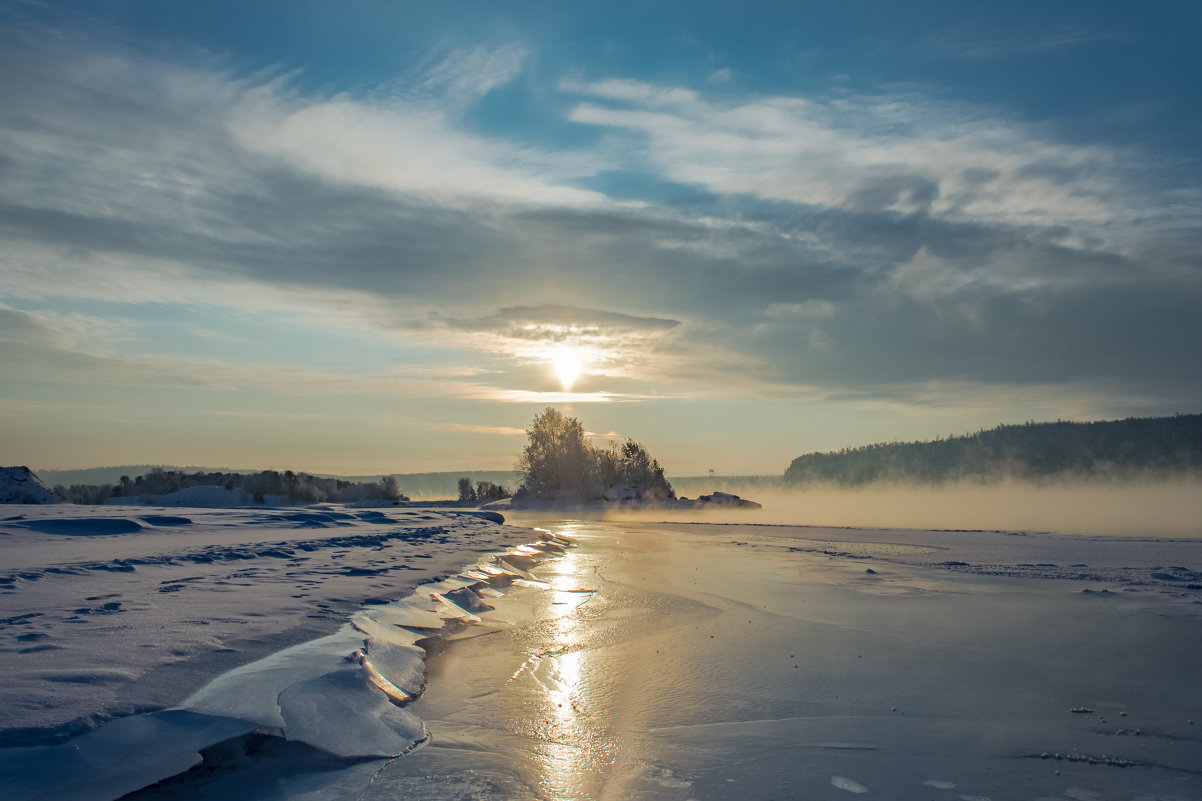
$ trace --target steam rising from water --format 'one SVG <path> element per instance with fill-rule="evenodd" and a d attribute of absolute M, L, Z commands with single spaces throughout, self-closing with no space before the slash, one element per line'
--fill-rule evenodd
<path fill-rule="evenodd" d="M 854 489 L 819 487 L 797 490 L 759 486 L 730 486 L 722 488 L 763 504 L 763 511 L 718 510 L 702 513 L 653 510 L 637 515 L 643 519 L 804 525 L 827 526 L 947 529 L 1027 530 L 1124 536 L 1202 537 L 1202 477 L 1194 476 L 1142 482 L 1096 481 L 1051 482 L 1039 485 L 1011 480 L 989 485 L 967 482 L 936 486 L 886 484 Z"/>

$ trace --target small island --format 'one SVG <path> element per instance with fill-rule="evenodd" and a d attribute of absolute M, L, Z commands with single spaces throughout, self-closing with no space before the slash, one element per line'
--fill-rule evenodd
<path fill-rule="evenodd" d="M 621 443 L 611 442 L 606 449 L 590 445 L 582 422 L 548 406 L 535 417 L 527 431 L 528 442 L 518 458 L 517 468 L 523 483 L 512 497 L 485 504 L 487 509 L 542 510 L 583 509 L 602 510 L 656 508 L 684 509 L 729 508 L 760 509 L 761 505 L 730 493 L 714 492 L 692 500 L 677 496 L 658 461 L 638 442 L 629 439 Z"/>

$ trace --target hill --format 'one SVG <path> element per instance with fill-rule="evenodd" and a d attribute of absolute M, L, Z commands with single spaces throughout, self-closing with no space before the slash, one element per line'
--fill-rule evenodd
<path fill-rule="evenodd" d="M 1122 420 L 1083 423 L 1061 422 L 1004 425 L 972 434 L 925 442 L 876 444 L 834 452 L 807 454 L 794 459 L 784 475 L 786 483 L 795 485 L 824 484 L 855 486 L 878 482 L 903 482 L 933 484 L 964 479 L 986 481 L 1007 478 L 1029 480 L 1074 476 L 1132 477 L 1148 474 L 1165 474 L 1202 470 L 1202 414 L 1157 418 L 1130 418 Z"/>

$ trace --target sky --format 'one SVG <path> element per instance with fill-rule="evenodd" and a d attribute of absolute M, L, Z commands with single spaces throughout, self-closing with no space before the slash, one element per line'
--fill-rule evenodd
<path fill-rule="evenodd" d="M 204 2 L 0 2 L 0 462 L 52 469 L 151 463 L 352 474 L 511 468 L 532 417 L 549 404 L 580 420 L 599 444 L 628 437 L 641 441 L 672 475 L 781 473 L 798 454 L 883 441 L 926 439 L 1028 420 L 1087 420 L 1202 412 L 1202 103 L 1198 102 L 1202 5 L 1183 2 L 524 2 Z"/>

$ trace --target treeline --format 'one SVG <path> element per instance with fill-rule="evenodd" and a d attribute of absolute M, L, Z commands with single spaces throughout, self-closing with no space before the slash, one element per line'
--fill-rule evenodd
<path fill-rule="evenodd" d="M 383 476 L 379 481 L 357 482 L 321 477 L 301 472 L 267 470 L 252 474 L 217 472 L 199 472 L 189 473 L 156 468 L 133 479 L 122 475 L 117 484 L 54 486 L 54 493 L 67 502 L 81 504 L 102 504 L 113 498 L 141 498 L 165 495 L 195 486 L 214 486 L 229 490 L 242 490 L 255 503 L 264 503 L 268 496 L 284 497 L 291 503 L 340 502 L 344 503 L 367 499 L 408 500 L 400 491 L 394 476 Z"/>
<path fill-rule="evenodd" d="M 577 502 L 601 499 L 610 488 L 624 484 L 636 500 L 675 500 L 675 493 L 658 462 L 637 442 L 610 443 L 608 449 L 596 448 L 588 443 L 583 426 L 577 419 L 565 416 L 553 408 L 548 407 L 536 417 L 527 431 L 528 443 L 518 458 L 518 468 L 523 481 L 519 493 L 543 499 Z"/>
<path fill-rule="evenodd" d="M 488 481 L 478 481 L 474 486 L 470 477 L 465 476 L 458 479 L 458 500 L 463 503 L 484 503 L 511 497 L 511 492 L 504 486 Z"/>
<path fill-rule="evenodd" d="M 785 481 L 794 485 L 821 484 L 855 486 L 878 482 L 940 483 L 967 479 L 985 481 L 1007 478 L 1029 480 L 1074 476 L 1130 478 L 1148 475 L 1202 470 L 1202 414 L 1157 418 L 1130 418 L 1122 420 L 1087 423 L 1060 422 L 1005 425 L 971 434 L 926 442 L 876 444 L 834 452 L 806 454 L 794 460 L 784 474 Z"/>
<path fill-rule="evenodd" d="M 514 470 L 471 470 L 469 471 L 453 471 L 430 473 L 418 473 L 396 474 L 396 478 L 407 494 L 414 498 L 447 499 L 456 497 L 458 490 L 458 481 L 465 476 L 476 486 L 482 481 L 505 487 L 516 487 L 518 478 Z M 343 478 L 356 478 L 342 475 Z"/>
<path fill-rule="evenodd" d="M 37 474 L 48 486 L 61 485 L 87 485 L 95 487 L 114 485 L 122 475 L 134 476 L 147 474 L 156 469 L 186 473 L 234 473 L 248 476 L 259 471 L 246 469 L 234 470 L 211 466 L 144 464 L 68 470 L 36 469 Z M 413 498 L 431 498 L 448 499 L 456 496 L 458 479 L 466 475 L 475 483 L 482 480 L 509 487 L 517 486 L 518 478 L 514 470 L 459 470 L 455 471 L 392 474 L 407 495 Z M 381 476 L 377 474 L 353 475 L 321 473 L 319 477 L 339 479 L 355 483 L 379 482 Z"/>

